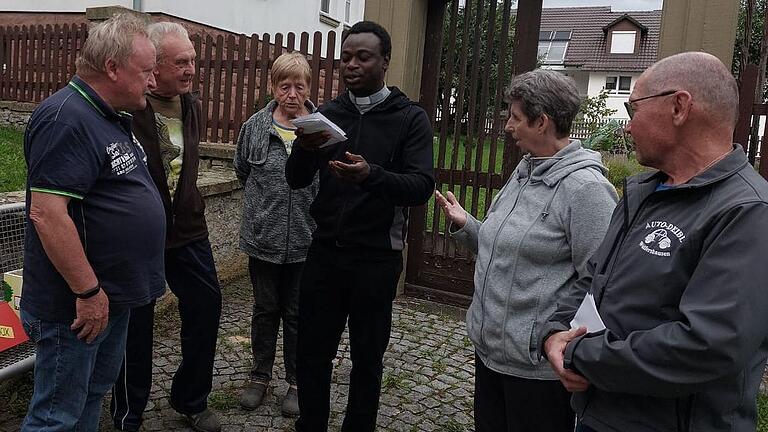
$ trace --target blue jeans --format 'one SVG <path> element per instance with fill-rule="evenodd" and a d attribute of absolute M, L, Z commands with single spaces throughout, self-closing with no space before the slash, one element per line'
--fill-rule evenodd
<path fill-rule="evenodd" d="M 129 309 L 118 311 L 111 311 L 108 325 L 95 341 L 89 344 L 77 338 L 77 333 L 69 329 L 71 324 L 44 321 L 22 310 L 21 317 L 24 330 L 36 345 L 36 355 L 34 375 L 34 390 L 27 414 L 20 431 L 97 431 L 100 417 L 103 396 L 110 390 L 118 375 L 125 349 Z"/>

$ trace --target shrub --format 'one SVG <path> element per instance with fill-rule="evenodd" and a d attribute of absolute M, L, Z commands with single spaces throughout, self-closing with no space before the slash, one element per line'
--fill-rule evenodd
<path fill-rule="evenodd" d="M 608 180 L 613 184 L 620 196 L 623 195 L 623 182 L 624 178 L 643 172 L 651 170 L 650 169 L 639 164 L 633 155 L 603 155 L 603 163 L 609 169 L 607 176 Z"/>

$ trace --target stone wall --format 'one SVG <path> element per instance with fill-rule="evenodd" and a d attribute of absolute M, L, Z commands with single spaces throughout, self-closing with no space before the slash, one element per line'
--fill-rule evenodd
<path fill-rule="evenodd" d="M 201 144 L 201 168 L 198 180 L 198 186 L 206 202 L 206 215 L 213 253 L 220 279 L 224 281 L 239 277 L 247 274 L 247 257 L 239 248 L 239 231 L 242 209 L 242 188 L 234 173 L 232 166 L 232 159 L 234 155 L 234 146 L 218 144 Z M 0 101 L 0 126 L 8 126 L 24 129 L 35 104 Z M 26 196 L 22 190 L 16 192 L 0 193 L 0 205 L 23 202 Z M 0 250 L 3 255 L 14 251 Z"/>
<path fill-rule="evenodd" d="M 12 127 L 16 129 L 24 129 L 32 113 L 37 104 L 31 103 L 9 101 L 0 101 L 0 126 Z"/>
<path fill-rule="evenodd" d="M 234 148 L 222 145 L 203 144 L 200 149 L 201 155 L 201 172 L 198 181 L 198 186 L 205 199 L 206 207 L 206 216 L 213 253 L 220 279 L 225 281 L 239 277 L 247 274 L 247 256 L 239 248 L 239 233 L 242 210 L 242 188 L 234 173 L 232 166 L 232 158 L 234 154 Z"/>

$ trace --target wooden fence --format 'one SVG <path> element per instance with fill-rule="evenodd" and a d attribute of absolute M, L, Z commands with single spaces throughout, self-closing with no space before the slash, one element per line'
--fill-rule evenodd
<path fill-rule="evenodd" d="M 338 42 L 336 32 L 316 32 L 312 35 L 305 32 L 298 36 L 294 33 L 269 35 L 216 36 L 196 34 L 190 36 L 198 55 L 195 79 L 193 90 L 200 91 L 204 114 L 207 119 L 206 141 L 229 143 L 235 141 L 241 125 L 251 115 L 267 103 L 270 85 L 269 73 L 273 60 L 284 52 L 298 51 L 306 55 L 312 70 L 312 87 L 310 101 L 321 103 L 344 91 L 344 85 L 339 73 L 340 61 L 333 56 Z M 87 25 L 0 27 L 0 99 L 38 103 L 65 85 L 75 73 L 75 60 L 87 37 Z M 321 56 L 324 37 L 326 41 L 325 57 Z"/>

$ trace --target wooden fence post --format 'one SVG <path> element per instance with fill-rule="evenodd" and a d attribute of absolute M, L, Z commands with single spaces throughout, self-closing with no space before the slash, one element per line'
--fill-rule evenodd
<path fill-rule="evenodd" d="M 758 66 L 754 64 L 748 64 L 744 69 L 740 80 L 739 99 L 739 118 L 734 133 L 734 142 L 741 144 L 744 150 L 748 151 L 751 122 L 751 118 L 753 110 L 755 90 L 757 84 L 758 74 Z M 753 146 L 759 143 L 752 143 Z"/>

